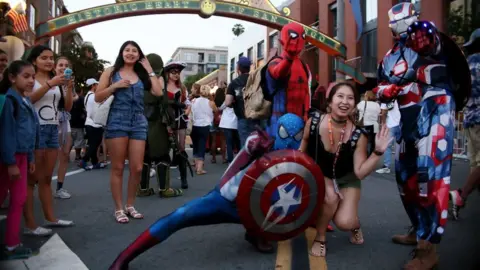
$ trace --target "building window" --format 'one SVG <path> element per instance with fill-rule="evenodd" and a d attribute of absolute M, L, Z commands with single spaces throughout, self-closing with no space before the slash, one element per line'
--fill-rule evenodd
<path fill-rule="evenodd" d="M 187 64 L 187 65 L 184 70 L 185 71 L 193 71 L 194 64 Z"/>
<path fill-rule="evenodd" d="M 330 31 L 331 31 L 333 37 L 336 37 L 337 35 L 337 8 L 336 3 L 330 6 L 330 12 L 332 19 L 332 23 Z"/>
<path fill-rule="evenodd" d="M 198 62 L 203 63 L 205 59 L 205 56 L 204 58 L 205 54 L 203 53 L 198 53 Z"/>
<path fill-rule="evenodd" d="M 368 22 L 372 20 L 377 19 L 378 15 L 378 1 L 376 0 L 366 0 L 366 4 L 365 21 Z"/>
<path fill-rule="evenodd" d="M 57 7 L 56 10 L 56 14 L 57 18 L 59 16 L 61 16 L 61 12 L 59 7 Z"/>
<path fill-rule="evenodd" d="M 54 51 L 55 51 L 55 38 L 52 36 L 50 39 L 49 45 L 51 50 Z"/>
<path fill-rule="evenodd" d="M 226 64 L 227 62 L 227 56 L 228 58 L 227 54 L 220 54 L 220 60 L 219 62 L 223 64 Z"/>
<path fill-rule="evenodd" d="M 362 40 L 362 51 L 361 72 L 367 73 L 376 74 L 377 64 L 377 28 L 370 31 L 365 33 L 364 34 Z"/>
<path fill-rule="evenodd" d="M 184 53 L 184 56 L 185 60 L 183 61 L 193 61 L 194 57 L 194 54 L 192 53 Z"/>
<path fill-rule="evenodd" d="M 277 48 L 280 52 L 281 48 L 281 45 L 279 41 L 279 32 L 277 32 L 274 34 L 269 36 L 270 49 L 275 48 Z"/>
<path fill-rule="evenodd" d="M 264 43 L 264 41 L 262 41 L 257 44 L 257 58 L 259 59 L 264 58 L 265 54 Z"/>
<path fill-rule="evenodd" d="M 29 25 L 32 30 L 35 30 L 36 22 L 36 8 L 32 5 L 30 5 L 29 10 Z"/>
<path fill-rule="evenodd" d="M 215 63 L 216 61 L 216 54 L 208 54 L 208 62 L 212 62 Z"/>
<path fill-rule="evenodd" d="M 230 72 L 234 72 L 235 68 L 235 58 L 232 58 L 230 61 Z"/>
<path fill-rule="evenodd" d="M 331 82 L 335 82 L 336 80 L 336 58 L 331 56 L 329 56 L 331 64 L 330 83 Z"/>
<path fill-rule="evenodd" d="M 250 61 L 253 61 L 253 47 L 250 47 L 247 51 L 247 56 Z"/>
<path fill-rule="evenodd" d="M 56 0 L 51 0 L 51 15 L 54 16 L 55 16 L 56 6 Z"/>
<path fill-rule="evenodd" d="M 60 44 L 58 39 L 55 39 L 55 53 L 58 54 L 59 54 L 61 50 L 60 49 Z"/>
<path fill-rule="evenodd" d="M 240 53 L 238 57 L 239 57 L 239 59 L 244 56 L 244 53 Z"/>

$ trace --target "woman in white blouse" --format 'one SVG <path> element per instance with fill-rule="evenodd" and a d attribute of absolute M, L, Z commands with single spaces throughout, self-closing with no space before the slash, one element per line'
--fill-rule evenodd
<path fill-rule="evenodd" d="M 208 100 L 211 88 L 207 85 L 200 86 L 200 96 L 192 102 L 192 107 L 193 124 L 192 128 L 191 137 L 193 145 L 193 153 L 195 161 L 195 168 L 198 175 L 204 174 L 207 172 L 204 169 L 204 160 L 206 148 L 206 143 L 209 135 L 210 127 L 213 121 L 213 114 L 217 109 L 213 101 Z"/>
<path fill-rule="evenodd" d="M 360 115 L 359 121 L 363 121 L 363 127 L 369 132 L 368 139 L 368 154 L 370 155 L 373 150 L 375 146 L 375 137 L 379 130 L 379 123 L 378 121 L 381 110 L 380 105 L 376 101 L 375 94 L 371 91 L 367 91 L 364 96 L 364 100 L 360 102 L 357 106 L 357 110 L 359 111 L 359 117 Z"/>

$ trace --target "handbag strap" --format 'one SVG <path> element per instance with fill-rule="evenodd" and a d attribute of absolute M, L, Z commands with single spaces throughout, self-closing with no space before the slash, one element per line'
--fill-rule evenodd
<path fill-rule="evenodd" d="M 366 111 L 367 103 L 366 99 L 364 102 L 364 110 L 361 120 L 363 121 Z"/>

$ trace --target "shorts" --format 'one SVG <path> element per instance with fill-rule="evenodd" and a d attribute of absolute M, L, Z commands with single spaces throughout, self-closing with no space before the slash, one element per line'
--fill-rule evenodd
<path fill-rule="evenodd" d="M 338 179 L 337 178 L 337 182 L 339 189 L 350 188 L 356 188 L 361 189 L 361 180 L 356 177 L 353 173 L 352 173 Z"/>
<path fill-rule="evenodd" d="M 46 124 L 48 125 L 40 125 L 40 134 L 39 138 L 38 149 L 58 149 L 59 147 L 59 134 L 58 125 Z"/>
<path fill-rule="evenodd" d="M 115 111 L 110 111 L 109 117 L 105 129 L 104 135 L 105 139 L 121 138 L 128 137 L 129 139 L 146 141 L 147 135 L 148 123 L 143 113 L 134 113 L 129 117 L 125 117 L 125 114 L 123 112 Z"/>
<path fill-rule="evenodd" d="M 86 146 L 85 135 L 85 130 L 82 128 L 72 128 L 71 133 L 72 139 L 72 143 L 73 141 L 72 147 L 76 149 L 83 148 Z"/>
<path fill-rule="evenodd" d="M 473 126 L 465 129 L 465 133 L 467 140 L 467 149 L 468 155 L 470 162 L 470 166 L 473 167 L 480 167 L 480 125 L 475 125 Z"/>

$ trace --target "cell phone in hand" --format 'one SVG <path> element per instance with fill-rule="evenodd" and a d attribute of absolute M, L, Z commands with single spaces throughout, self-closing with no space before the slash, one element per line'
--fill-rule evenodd
<path fill-rule="evenodd" d="M 65 78 L 65 79 L 70 80 L 72 77 L 73 72 L 72 69 L 68 68 L 66 68 L 64 72 Z"/>

